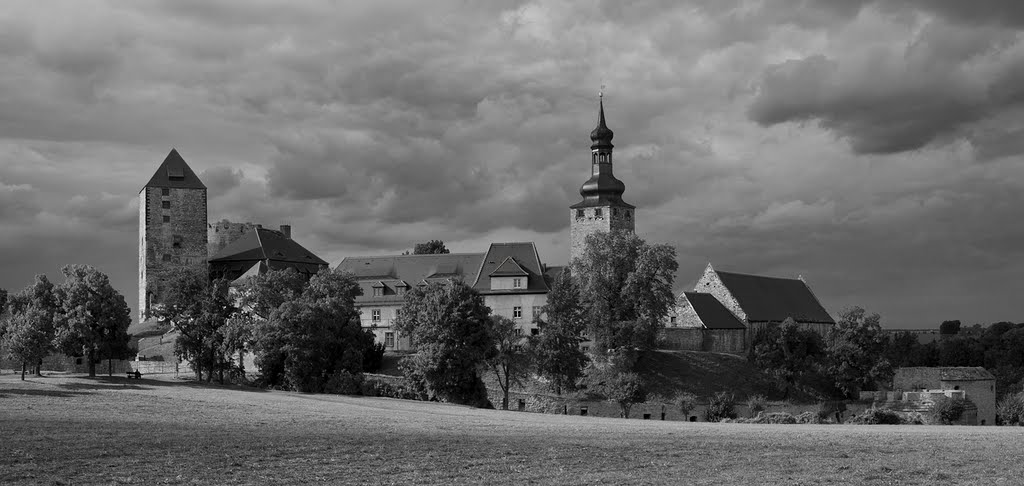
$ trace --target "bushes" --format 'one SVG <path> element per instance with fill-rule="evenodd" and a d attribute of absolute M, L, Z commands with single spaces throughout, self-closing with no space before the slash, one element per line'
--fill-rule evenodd
<path fill-rule="evenodd" d="M 959 421 L 967 407 L 967 401 L 959 397 L 950 397 L 942 396 L 937 399 L 929 412 L 929 417 L 932 423 L 940 423 L 946 425 L 950 425 Z"/>
<path fill-rule="evenodd" d="M 997 420 L 1000 425 L 1024 425 L 1024 392 L 1007 396 L 998 402 L 996 410 Z"/>
<path fill-rule="evenodd" d="M 330 394 L 353 395 L 361 394 L 364 378 L 361 373 L 354 374 L 344 370 L 339 370 L 332 374 L 328 379 L 324 387 L 324 392 Z"/>
<path fill-rule="evenodd" d="M 767 401 L 764 395 L 755 394 L 748 397 L 746 404 L 747 404 L 749 411 L 749 416 L 754 417 L 765 410 L 767 405 Z"/>
<path fill-rule="evenodd" d="M 705 420 L 709 422 L 718 422 L 724 419 L 734 419 L 738 416 L 735 411 L 735 397 L 732 393 L 726 392 L 718 392 L 709 399 L 709 403 L 704 414 Z"/>
<path fill-rule="evenodd" d="M 850 423 L 867 425 L 875 425 L 879 424 L 892 425 L 897 425 L 904 423 L 899 414 L 893 410 L 873 407 L 864 411 L 862 414 L 855 416 L 850 420 Z"/>
<path fill-rule="evenodd" d="M 846 404 L 841 401 L 826 401 L 822 402 L 819 402 L 815 413 L 816 423 L 826 423 L 834 421 L 837 423 L 841 422 L 840 417 L 841 413 L 846 411 Z"/>

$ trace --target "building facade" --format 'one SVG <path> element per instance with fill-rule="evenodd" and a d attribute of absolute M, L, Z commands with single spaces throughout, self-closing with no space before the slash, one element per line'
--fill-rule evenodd
<path fill-rule="evenodd" d="M 207 261 L 207 188 L 175 149 L 172 149 L 149 181 L 139 193 L 139 320 L 145 320 L 149 315 L 153 305 L 161 300 L 162 290 L 161 285 L 167 272 L 183 266 L 205 269 Z"/>
<path fill-rule="evenodd" d="M 627 231 L 631 233 L 635 231 L 635 207 L 622 200 L 625 184 L 613 175 L 613 132 L 606 123 L 602 96 L 599 102 L 599 114 L 598 125 L 591 133 L 590 137 L 592 141 L 591 150 L 590 178 L 581 186 L 580 191 L 583 200 L 570 207 L 570 264 L 584 253 L 586 237 L 594 232 Z"/>

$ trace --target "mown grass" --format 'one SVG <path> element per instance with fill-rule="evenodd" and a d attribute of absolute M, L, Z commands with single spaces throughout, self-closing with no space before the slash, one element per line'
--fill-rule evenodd
<path fill-rule="evenodd" d="M 378 398 L 311 395 L 212 387 L 181 382 L 50 376 L 22 382 L 9 374 L 0 376 L 0 484 L 270 484 L 289 483 L 416 484 L 845 484 L 1019 484 L 1024 476 L 1019 450 L 1024 441 L 1024 428 L 899 426 L 783 426 L 668 422 L 531 414 Z"/>

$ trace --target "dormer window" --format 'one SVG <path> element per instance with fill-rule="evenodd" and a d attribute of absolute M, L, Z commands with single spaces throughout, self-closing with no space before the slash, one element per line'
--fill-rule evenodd
<path fill-rule="evenodd" d="M 170 180 L 184 180 L 184 171 L 182 167 L 167 167 L 167 175 Z"/>
<path fill-rule="evenodd" d="M 522 288 L 522 279 L 520 278 L 513 278 L 513 287 L 514 289 L 518 289 Z"/>
<path fill-rule="evenodd" d="M 375 297 L 379 297 L 383 296 L 383 287 L 374 287 L 373 290 L 373 296 Z"/>

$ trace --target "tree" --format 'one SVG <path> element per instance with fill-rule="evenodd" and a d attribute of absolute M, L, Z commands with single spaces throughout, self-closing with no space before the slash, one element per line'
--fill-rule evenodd
<path fill-rule="evenodd" d="M 940 323 L 940 335 L 946 336 L 950 336 L 958 334 L 960 330 L 961 326 L 961 321 L 957 320 L 948 320 Z"/>
<path fill-rule="evenodd" d="M 493 372 L 503 393 L 502 410 L 508 410 L 509 392 L 511 385 L 522 385 L 522 380 L 528 376 L 531 363 L 530 355 L 526 346 L 527 340 L 520 333 L 513 321 L 503 316 L 491 316 L 489 330 L 494 346 L 493 350 L 485 360 L 485 366 Z"/>
<path fill-rule="evenodd" d="M 493 347 L 493 339 L 489 331 L 490 309 L 484 305 L 482 296 L 462 281 L 453 280 L 446 283 L 434 283 L 410 291 L 396 321 L 395 330 L 410 337 L 416 343 L 417 353 L 403 360 L 402 369 L 415 386 L 422 386 L 433 397 L 450 402 L 482 406 L 486 404 L 486 389 L 477 371 Z"/>
<path fill-rule="evenodd" d="M 858 307 L 853 307 L 844 310 L 840 315 L 840 319 L 830 331 L 828 336 L 827 363 L 826 371 L 833 380 L 837 389 L 848 395 L 852 395 L 862 388 L 874 385 L 876 381 L 886 380 L 891 377 L 892 369 L 891 365 L 884 357 L 886 342 L 885 335 L 880 326 L 880 318 L 878 314 L 867 315 L 865 309 Z"/>
<path fill-rule="evenodd" d="M 309 278 L 300 274 L 292 267 L 280 270 L 271 270 L 247 279 L 238 289 L 238 303 L 243 312 L 249 313 L 260 319 L 269 319 L 271 313 L 283 304 L 299 297 L 308 285 Z"/>
<path fill-rule="evenodd" d="M 267 384 L 304 392 L 321 392 L 335 373 L 360 374 L 363 369 L 364 355 L 373 347 L 373 335 L 360 327 L 359 313 L 354 306 L 354 298 L 362 293 L 352 274 L 324 270 L 313 276 L 298 298 L 283 303 L 272 311 L 268 319 L 257 321 L 253 346 L 256 364 L 260 367 L 262 378 Z"/>
<path fill-rule="evenodd" d="M 10 310 L 0 327 L 5 328 L 0 342 L 10 358 L 22 362 L 22 381 L 30 363 L 34 369 L 36 374 L 40 374 L 39 362 L 54 350 L 54 318 L 57 308 L 57 303 L 54 293 L 54 286 L 45 275 L 37 275 L 33 283 L 8 299 L 5 292 L 5 302 Z"/>
<path fill-rule="evenodd" d="M 570 270 L 566 268 L 555 278 L 542 314 L 547 316 L 545 320 L 538 320 L 539 335 L 530 337 L 530 347 L 537 373 L 548 381 L 550 388 L 559 396 L 563 390 L 574 390 L 582 375 L 588 359 L 580 347 L 580 336 L 586 327 L 585 317 L 581 308 L 579 289 L 572 278 Z"/>
<path fill-rule="evenodd" d="M 122 348 L 129 339 L 127 329 L 131 322 L 130 311 L 123 296 L 112 287 L 107 276 L 90 265 L 65 265 L 62 269 L 65 280 L 55 288 L 54 293 L 59 304 L 56 316 L 56 342 L 67 355 L 84 355 L 88 362 L 89 377 L 94 377 L 96 373 L 95 363 L 101 350 Z"/>
<path fill-rule="evenodd" d="M 678 267 L 673 247 L 666 245 L 649 245 L 635 234 L 624 231 L 597 232 L 587 236 L 583 255 L 571 262 L 574 276 L 578 282 L 582 309 L 588 323 L 590 336 L 595 342 L 595 349 L 600 352 L 622 347 L 644 349 L 650 349 L 655 345 L 665 317 L 675 301 L 672 289 L 674 274 Z"/>
<path fill-rule="evenodd" d="M 412 253 L 417 255 L 422 254 L 446 254 L 450 253 L 448 249 L 445 246 L 444 242 L 440 240 L 431 240 L 427 242 L 416 244 Z"/>
<path fill-rule="evenodd" d="M 684 391 L 677 394 L 673 400 L 680 412 L 683 416 L 684 420 L 688 420 L 690 412 L 696 408 L 697 404 L 697 396 L 693 393 Z"/>
<path fill-rule="evenodd" d="M 792 388 L 803 375 L 816 369 L 824 353 L 824 344 L 820 336 L 812 330 L 801 328 L 792 318 L 788 318 L 781 324 L 771 324 L 758 333 L 751 348 L 751 362 L 777 379 L 785 387 L 785 397 L 788 398 Z"/>
<path fill-rule="evenodd" d="M 157 317 L 170 322 L 179 335 L 175 342 L 175 354 L 182 359 L 188 361 L 198 380 L 203 380 L 203 371 L 206 370 L 206 381 L 211 381 L 215 372 L 219 374 L 219 381 L 223 383 L 223 370 L 231 363 L 230 354 L 226 354 L 224 328 L 237 310 L 229 294 L 229 282 L 223 279 L 210 282 L 205 270 L 192 267 L 180 267 L 169 272 L 166 278 L 167 284 L 162 304 L 153 311 Z"/>
<path fill-rule="evenodd" d="M 609 353 L 604 359 L 590 363 L 586 371 L 588 390 L 620 405 L 620 417 L 629 418 L 631 408 L 634 404 L 644 402 L 647 397 L 647 393 L 644 381 L 640 375 L 631 371 L 636 360 L 636 354 L 630 350 L 619 350 L 614 353 Z"/>

